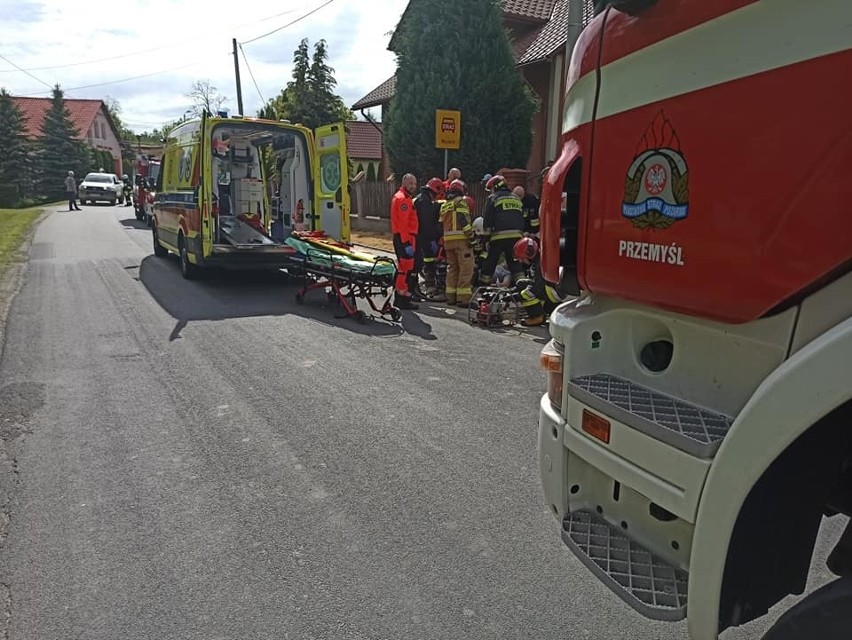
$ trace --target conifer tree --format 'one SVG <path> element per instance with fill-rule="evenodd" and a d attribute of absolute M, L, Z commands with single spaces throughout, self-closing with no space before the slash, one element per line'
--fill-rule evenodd
<path fill-rule="evenodd" d="M 0 156 L 0 206 L 14 206 L 23 198 L 29 195 L 32 187 L 31 164 L 31 146 L 26 137 L 24 115 L 5 88 L 0 88 L 0 138 L 3 142 L 3 152 Z"/>
<path fill-rule="evenodd" d="M 313 55 L 311 55 L 307 38 L 303 39 L 294 53 L 292 79 L 279 95 L 269 101 L 257 114 L 261 117 L 275 119 L 287 119 L 294 123 L 300 123 L 311 129 L 334 122 L 353 119 L 353 115 L 340 97 L 334 93 L 337 83 L 333 75 L 334 71 L 328 64 L 328 52 L 326 43 L 323 39 L 315 43 Z"/>
<path fill-rule="evenodd" d="M 435 110 L 440 109 L 461 110 L 461 149 L 449 151 L 450 165 L 462 167 L 464 178 L 469 181 L 503 166 L 526 167 L 532 143 L 532 119 L 538 105 L 515 67 L 511 45 L 502 24 L 501 8 L 499 0 L 466 0 L 462 8 L 456 0 L 411 0 L 406 11 L 406 20 L 394 37 L 398 41 L 396 88 L 385 123 L 385 141 L 394 170 L 398 173 L 413 172 L 422 180 L 443 174 L 443 151 L 435 148 Z"/>
<path fill-rule="evenodd" d="M 79 133 L 71 119 L 70 113 L 65 103 L 62 90 L 57 84 L 53 90 L 53 95 L 41 129 L 41 136 L 37 142 L 37 170 L 39 193 L 44 196 L 59 199 L 64 198 L 64 181 L 68 171 L 74 171 L 78 183 L 90 168 L 92 159 L 86 145 L 78 139 Z M 103 168 L 111 172 L 112 166 Z"/>

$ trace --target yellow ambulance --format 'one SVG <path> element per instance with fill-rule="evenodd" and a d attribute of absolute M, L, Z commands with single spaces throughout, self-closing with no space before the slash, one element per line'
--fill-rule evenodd
<path fill-rule="evenodd" d="M 337 240 L 348 242 L 350 206 L 344 123 L 325 125 L 313 131 L 299 124 L 237 116 L 206 116 L 184 123 L 170 132 L 166 142 L 157 184 L 152 223 L 154 254 L 161 258 L 173 252 L 179 256 L 181 272 L 185 278 L 195 277 L 203 267 L 245 268 L 279 268 L 286 265 L 293 250 L 283 242 L 294 231 L 320 231 Z"/>

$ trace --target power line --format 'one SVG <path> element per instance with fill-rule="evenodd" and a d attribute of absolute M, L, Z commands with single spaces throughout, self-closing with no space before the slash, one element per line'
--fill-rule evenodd
<path fill-rule="evenodd" d="M 239 44 L 248 44 L 266 37 L 293 25 L 315 13 L 326 6 L 332 3 L 335 0 L 327 0 L 326 2 L 300 17 L 286 24 L 271 31 L 241 43 Z"/>
<path fill-rule="evenodd" d="M 146 74 L 131 77 L 123 78 L 111 81 L 86 85 L 82 86 L 67 88 L 62 89 L 66 93 L 72 91 L 111 85 L 130 81 L 154 76 L 193 66 L 199 63 L 200 59 L 187 64 Z M 47 92 L 40 92 L 35 95 L 40 95 Z"/>
<path fill-rule="evenodd" d="M 116 60 L 136 56 L 161 50 L 184 46 L 187 43 L 202 40 L 209 40 L 211 33 L 206 33 L 203 35 L 192 38 L 182 39 L 180 44 L 177 45 L 173 43 L 159 46 L 153 48 L 102 58 L 51 66 L 35 67 L 23 69 L 14 65 L 18 70 L 23 72 L 60 69 Z M 297 10 L 295 8 L 263 18 L 226 28 L 230 31 L 262 22 L 293 13 Z M 13 73 L 13 70 L 0 70 L 0 73 Z M 225 33 L 224 29 L 215 33 Z"/>
<path fill-rule="evenodd" d="M 255 87 L 261 100 L 261 104 L 265 106 L 266 102 L 261 92 L 248 62 L 246 55 L 242 46 L 242 44 L 239 44 L 239 47 L 246 65 L 248 71 Z"/>
<path fill-rule="evenodd" d="M 23 73 L 51 89 L 53 88 L 51 85 L 23 69 L 14 63 L 4 56 L 0 55 L 0 58 L 17 69 L 19 71 L 23 72 Z"/>

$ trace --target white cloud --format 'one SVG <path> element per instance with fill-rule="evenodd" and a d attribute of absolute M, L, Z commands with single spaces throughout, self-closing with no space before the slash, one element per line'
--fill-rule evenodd
<path fill-rule="evenodd" d="M 334 68 L 338 94 L 350 105 L 392 75 L 395 69 L 394 55 L 386 50 L 389 36 L 409 0 L 335 0 L 299 22 L 253 42 L 248 41 L 272 31 L 323 5 L 327 0 L 244 0 L 227 4 L 189 0 L 179 3 L 168 0 L 125 0 L 118 4 L 103 4 L 73 0 L 14 1 L 0 0 L 0 57 L 0 85 L 14 95 L 49 96 L 49 88 L 58 82 L 68 97 L 104 99 L 107 95 L 119 100 L 126 125 L 140 133 L 181 116 L 192 105 L 185 96 L 194 80 L 208 80 L 229 98 L 225 106 L 235 114 L 237 107 L 232 38 L 243 44 L 239 57 L 244 111 L 252 115 L 262 106 L 261 96 L 266 100 L 277 94 L 290 79 L 293 51 L 305 36 L 312 45 L 323 37 L 328 43 L 330 65 Z M 18 71 L 13 64 L 30 72 Z"/>

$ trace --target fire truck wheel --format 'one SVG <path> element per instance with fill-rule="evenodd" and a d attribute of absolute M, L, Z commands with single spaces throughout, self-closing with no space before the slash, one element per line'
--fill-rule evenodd
<path fill-rule="evenodd" d="M 844 577 L 835 580 L 815 591 L 783 614 L 763 638 L 763 640 L 799 640 L 810 637 L 814 640 L 843 640 L 848 639 L 852 622 L 852 577 Z"/>
<path fill-rule="evenodd" d="M 168 254 L 168 250 L 160 244 L 156 227 L 155 224 L 152 228 L 152 233 L 154 254 L 156 257 L 165 258 Z"/>

